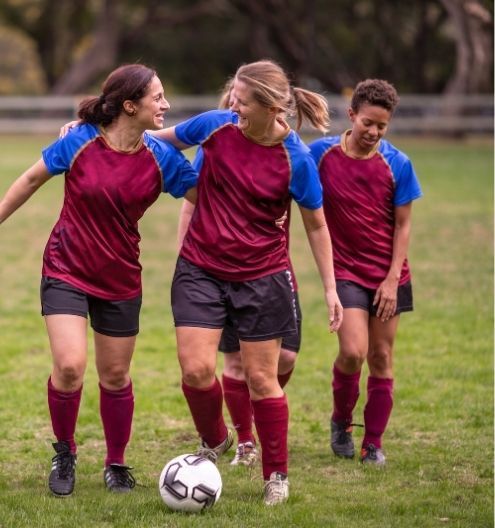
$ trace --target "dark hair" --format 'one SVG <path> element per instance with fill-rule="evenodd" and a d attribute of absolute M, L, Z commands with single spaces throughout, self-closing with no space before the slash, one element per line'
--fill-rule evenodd
<path fill-rule="evenodd" d="M 142 98 L 146 93 L 152 79 L 157 74 L 154 70 L 146 66 L 139 64 L 131 64 L 121 66 L 110 73 L 102 85 L 102 95 L 84 99 L 80 104 L 78 110 L 78 116 L 84 123 L 100 124 L 104 126 L 109 124 L 120 115 L 123 110 L 123 103 L 127 100 L 136 101 Z"/>
<path fill-rule="evenodd" d="M 399 102 L 399 97 L 395 88 L 393 85 L 384 80 L 378 79 L 366 79 L 365 81 L 359 82 L 354 90 L 351 100 L 351 108 L 356 114 L 363 104 L 367 104 L 381 106 L 392 113 Z"/>

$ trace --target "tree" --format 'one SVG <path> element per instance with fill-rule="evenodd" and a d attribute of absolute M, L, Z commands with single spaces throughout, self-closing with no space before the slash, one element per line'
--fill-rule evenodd
<path fill-rule="evenodd" d="M 447 84 L 445 92 L 451 94 L 476 93 L 489 90 L 492 85 L 493 73 L 493 16 L 479 0 L 441 0 L 450 18 L 457 51 L 455 69 Z"/>

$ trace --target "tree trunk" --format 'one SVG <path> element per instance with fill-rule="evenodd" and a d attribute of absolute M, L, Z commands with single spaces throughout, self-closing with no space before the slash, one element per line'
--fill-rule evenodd
<path fill-rule="evenodd" d="M 61 76 L 52 89 L 52 94 L 73 94 L 84 90 L 94 82 L 103 72 L 107 72 L 115 66 L 117 60 L 119 31 L 118 14 L 118 0 L 104 0 L 90 39 L 91 43 L 85 53 Z"/>
<path fill-rule="evenodd" d="M 478 0 L 441 0 L 448 13 L 453 25 L 457 51 L 456 62 L 456 68 L 445 89 L 445 94 L 465 94 L 481 92 L 490 86 L 490 80 L 493 73 L 492 66 L 493 56 L 492 18 L 489 11 L 483 7 Z"/>

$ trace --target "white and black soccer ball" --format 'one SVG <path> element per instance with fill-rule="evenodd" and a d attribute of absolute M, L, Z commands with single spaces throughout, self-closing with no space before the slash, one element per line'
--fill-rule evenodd
<path fill-rule="evenodd" d="M 173 510 L 187 512 L 197 512 L 212 507 L 218 500 L 221 494 L 222 486 L 221 476 L 215 464 L 206 458 L 193 454 L 184 454 L 171 459 L 164 467 L 159 478 L 159 490 L 162 498 L 166 505 Z"/>

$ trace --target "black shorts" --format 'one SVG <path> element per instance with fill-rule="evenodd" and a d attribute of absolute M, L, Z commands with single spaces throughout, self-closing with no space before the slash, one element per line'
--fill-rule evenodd
<path fill-rule="evenodd" d="M 296 324 L 297 322 L 297 334 L 283 337 L 281 347 L 287 350 L 297 353 L 299 352 L 301 345 L 302 315 L 299 302 L 298 292 L 295 292 Z M 219 345 L 219 351 L 226 353 L 240 352 L 240 342 L 236 330 L 230 321 L 227 321 L 227 323 L 223 329 Z"/>
<path fill-rule="evenodd" d="M 345 308 L 360 308 L 366 311 L 372 316 L 376 316 L 378 305 L 372 305 L 376 290 L 366 288 L 352 281 L 346 280 L 337 280 L 336 282 L 338 295 L 344 309 Z M 399 286 L 397 292 L 397 307 L 394 315 L 404 312 L 413 311 L 413 298 L 411 281 Z"/>
<path fill-rule="evenodd" d="M 104 335 L 115 337 L 127 337 L 137 335 L 139 331 L 139 316 L 142 299 L 141 295 L 132 299 L 120 301 L 111 301 L 98 298 L 87 294 L 81 290 L 63 281 L 48 277 L 42 277 L 40 291 L 42 310 L 42 315 L 68 314 L 81 316 L 86 318 L 90 315 L 91 326 L 95 331 Z"/>
<path fill-rule="evenodd" d="M 217 278 L 183 258 L 179 257 L 174 275 L 171 294 L 173 316 L 176 327 L 183 326 L 222 329 L 229 321 L 242 341 L 263 341 L 297 334 L 294 292 L 290 272 L 283 271 L 250 281 L 238 282 L 225 281 Z"/>

